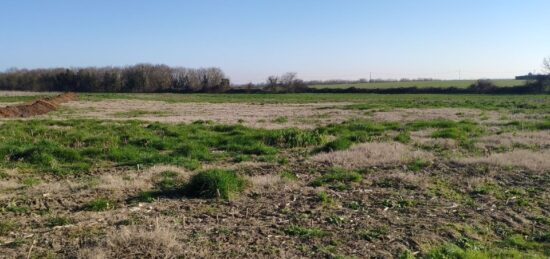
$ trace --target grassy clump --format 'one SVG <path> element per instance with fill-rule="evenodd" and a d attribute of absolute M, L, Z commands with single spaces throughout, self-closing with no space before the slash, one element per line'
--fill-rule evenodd
<path fill-rule="evenodd" d="M 335 203 L 334 199 L 327 193 L 323 191 L 320 192 L 316 194 L 316 196 L 317 199 L 321 204 L 326 205 L 331 205 Z"/>
<path fill-rule="evenodd" d="M 430 162 L 420 158 L 417 158 L 409 163 L 407 167 L 411 170 L 415 172 L 417 172 L 425 168 L 430 165 Z"/>
<path fill-rule="evenodd" d="M 410 143 L 411 139 L 410 133 L 407 131 L 403 131 L 405 132 L 401 132 L 396 136 L 395 136 L 394 140 L 400 142 L 404 144 L 406 144 Z"/>
<path fill-rule="evenodd" d="M 352 141 L 346 138 L 341 137 L 329 142 L 317 150 L 320 152 L 330 152 L 334 151 L 345 150 L 351 147 L 353 143 Z"/>
<path fill-rule="evenodd" d="M 5 235 L 12 231 L 16 230 L 18 226 L 17 224 L 11 221 L 0 220 L 0 236 L 3 235 Z"/>
<path fill-rule="evenodd" d="M 115 207 L 113 202 L 105 198 L 98 198 L 91 201 L 85 205 L 85 209 L 89 211 L 97 211 L 95 212 L 106 211 L 112 209 Z"/>
<path fill-rule="evenodd" d="M 289 128 L 291 129 L 287 129 L 275 130 L 268 133 L 264 140 L 266 144 L 273 146 L 292 148 L 297 147 L 305 147 L 309 146 L 318 145 L 324 142 L 325 136 L 320 132 L 316 130 L 312 131 L 301 130 L 299 129 Z"/>
<path fill-rule="evenodd" d="M 328 234 L 324 231 L 318 228 L 310 228 L 304 227 L 297 225 L 291 225 L 283 231 L 288 235 L 295 236 L 297 236 L 307 238 L 322 237 L 327 235 Z"/>
<path fill-rule="evenodd" d="M 329 172 L 315 179 L 310 185 L 318 187 L 321 186 L 328 185 L 334 188 L 339 189 L 346 189 L 351 183 L 355 182 L 359 182 L 362 180 L 362 176 L 358 173 L 354 171 L 350 171 L 340 168 L 332 168 Z"/>
<path fill-rule="evenodd" d="M 194 197 L 229 199 L 235 195 L 236 195 L 244 190 L 247 184 L 246 180 L 235 173 L 236 172 L 217 169 L 211 169 L 213 170 L 204 171 L 193 176 L 185 188 L 187 195 Z"/>
<path fill-rule="evenodd" d="M 271 122 L 278 123 L 287 123 L 288 121 L 288 117 L 284 116 L 280 116 L 276 118 Z"/>
<path fill-rule="evenodd" d="M 388 228 L 383 226 L 384 227 L 378 227 L 366 230 L 362 230 L 358 233 L 361 238 L 368 241 L 372 241 L 380 239 L 389 234 L 389 230 Z"/>
<path fill-rule="evenodd" d="M 45 225 L 48 227 L 52 228 L 58 226 L 63 226 L 69 224 L 73 223 L 72 222 L 70 219 L 63 217 L 49 217 L 46 221 Z"/>
<path fill-rule="evenodd" d="M 288 171 L 284 171 L 279 174 L 279 176 L 283 179 L 284 179 L 288 181 L 294 181 L 298 180 L 298 176 L 294 173 Z"/>

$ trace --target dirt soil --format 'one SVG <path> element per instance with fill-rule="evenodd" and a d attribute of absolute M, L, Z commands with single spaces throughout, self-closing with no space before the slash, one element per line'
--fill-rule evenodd
<path fill-rule="evenodd" d="M 0 117 L 8 118 L 21 117 L 28 117 L 40 115 L 45 114 L 52 111 L 57 109 L 61 104 L 71 101 L 77 100 L 77 95 L 74 93 L 65 93 L 54 97 L 50 97 L 37 100 L 29 104 L 23 104 L 8 106 L 0 108 Z"/>

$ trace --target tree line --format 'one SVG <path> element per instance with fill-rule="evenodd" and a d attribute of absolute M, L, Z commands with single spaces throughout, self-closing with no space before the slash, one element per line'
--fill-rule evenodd
<path fill-rule="evenodd" d="M 120 67 L 105 67 L 99 68 L 93 67 L 79 68 L 27 69 L 11 69 L 0 73 L 0 90 L 43 91 L 104 92 L 223 92 L 230 88 L 230 82 L 222 70 L 218 68 L 202 68 L 198 69 L 177 67 L 170 67 L 166 65 L 139 64 L 134 66 Z"/>

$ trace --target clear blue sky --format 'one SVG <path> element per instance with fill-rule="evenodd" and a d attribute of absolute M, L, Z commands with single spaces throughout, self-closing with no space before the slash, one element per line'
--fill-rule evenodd
<path fill-rule="evenodd" d="M 186 1 L 146 0 L 1 0 L 0 5 L 0 70 L 15 67 L 23 68 L 128 65 L 142 62 L 191 67 L 203 67 L 214 66 L 222 68 L 234 82 L 263 81 L 269 74 L 281 74 L 288 71 L 297 72 L 303 79 L 330 79 L 334 78 L 355 79 L 368 76 L 372 72 L 375 78 L 427 77 L 456 79 L 461 69 L 463 78 L 510 78 L 517 74 L 540 70 L 543 57 L 550 56 L 550 1 L 546 0 L 371 0 L 190 0 Z"/>

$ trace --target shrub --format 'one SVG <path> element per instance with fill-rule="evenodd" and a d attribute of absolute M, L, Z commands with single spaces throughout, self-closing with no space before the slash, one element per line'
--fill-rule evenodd
<path fill-rule="evenodd" d="M 193 176 L 185 188 L 186 193 L 190 196 L 194 197 L 213 198 L 218 197 L 224 199 L 228 199 L 244 190 L 247 184 L 246 180 L 232 171 L 228 171 L 220 169 L 213 169 L 199 173 Z"/>
<path fill-rule="evenodd" d="M 478 92 L 489 92 L 493 91 L 497 88 L 499 88 L 490 80 L 482 79 L 477 81 L 469 87 L 469 89 Z"/>

